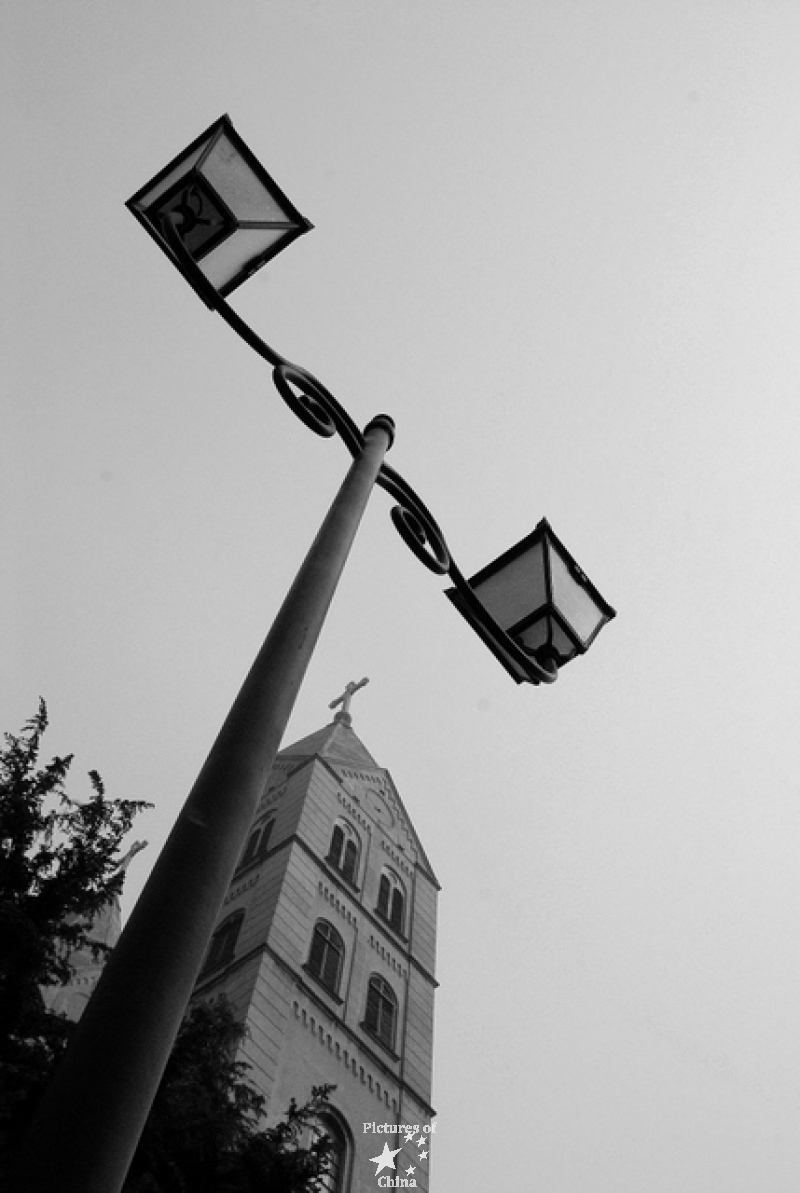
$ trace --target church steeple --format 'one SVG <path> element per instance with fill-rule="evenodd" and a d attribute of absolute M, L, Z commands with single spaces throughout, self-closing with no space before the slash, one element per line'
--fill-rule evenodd
<path fill-rule="evenodd" d="M 379 767 L 378 763 L 364 745 L 354 731 L 350 723 L 340 719 L 342 714 L 338 714 L 332 722 L 308 736 L 280 751 L 279 758 L 299 758 L 316 756 L 329 760 L 358 766 Z"/>
<path fill-rule="evenodd" d="M 350 704 L 355 693 L 370 682 L 365 676 L 361 681 L 348 683 L 342 695 L 330 703 L 329 708 L 333 709 L 340 705 L 341 709 L 335 714 L 331 723 L 280 751 L 279 758 L 305 758 L 314 756 L 358 766 L 378 767 L 379 765 L 353 731 Z"/>
<path fill-rule="evenodd" d="M 339 1160 L 331 1190 L 343 1193 L 374 1186 L 375 1166 L 370 1160 L 385 1139 L 415 1176 L 417 1188 L 428 1189 L 428 1162 L 400 1131 L 365 1132 L 363 1123 L 416 1126 L 418 1138 L 430 1133 L 432 1047 L 437 881 L 390 773 L 378 763 L 353 730 L 349 703 L 366 680 L 348 685 L 330 707 L 339 709 L 331 723 L 280 750 L 221 914 L 195 997 L 228 996 L 249 1028 L 241 1049 L 260 1092 L 266 1096 L 270 1117 L 279 1117 L 292 1097 L 304 1102 L 312 1084 L 336 1084 L 325 1128 L 337 1141 Z"/>

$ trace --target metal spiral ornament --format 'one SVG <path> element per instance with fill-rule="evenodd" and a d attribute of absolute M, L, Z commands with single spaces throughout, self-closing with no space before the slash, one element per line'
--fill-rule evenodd
<path fill-rule="evenodd" d="M 392 468 L 384 464 L 376 483 L 400 503 L 390 510 L 392 522 L 406 544 L 420 561 L 435 574 L 445 575 L 450 572 L 452 561 L 443 533 L 430 512 L 409 484 Z"/>
<path fill-rule="evenodd" d="M 297 417 L 313 432 L 323 437 L 332 437 L 337 432 L 354 457 L 363 449 L 363 435 L 348 413 L 329 390 L 306 369 L 291 362 L 259 336 L 207 279 L 184 245 L 172 219 L 166 217 L 161 221 L 166 240 L 180 263 L 181 269 L 195 290 L 207 305 L 218 313 L 231 328 L 259 355 L 273 366 L 273 381 L 279 394 Z"/>
<path fill-rule="evenodd" d="M 363 435 L 346 411 L 327 388 L 305 369 L 284 361 L 274 368 L 273 381 L 279 393 L 290 408 L 304 424 L 317 434 L 327 438 L 338 434 L 355 458 L 363 447 Z"/>

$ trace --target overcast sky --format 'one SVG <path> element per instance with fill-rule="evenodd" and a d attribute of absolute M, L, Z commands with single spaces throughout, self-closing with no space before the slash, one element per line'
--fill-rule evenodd
<path fill-rule="evenodd" d="M 314 228 L 237 293 L 234 304 L 280 351 L 321 377 L 361 425 L 383 410 L 398 423 L 391 460 L 433 510 L 464 573 L 475 572 L 547 518 L 619 616 L 552 687 L 516 687 L 392 530 L 385 493 L 375 494 L 291 722 L 289 741 L 320 728 L 347 680 L 371 677 L 352 703 L 356 733 L 393 776 L 441 882 L 432 1187 L 435 1193 L 513 1188 L 574 1193 L 795 1193 L 800 1182 L 800 805 L 797 642 L 800 348 L 800 8 L 779 0 L 147 0 L 6 1 L 2 21 L 4 374 L 1 728 L 18 730 L 44 694 L 50 706 L 49 752 L 76 752 L 74 792 L 88 794 L 87 769 L 99 768 L 111 794 L 154 801 L 135 833 L 151 842 L 130 868 L 126 906 L 137 893 L 350 459 L 339 441 L 314 438 L 277 398 L 266 367 L 200 302 L 123 206 L 129 196 L 224 111 Z"/>

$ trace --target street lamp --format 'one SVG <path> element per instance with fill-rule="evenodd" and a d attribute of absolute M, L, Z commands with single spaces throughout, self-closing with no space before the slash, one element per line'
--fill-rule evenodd
<path fill-rule="evenodd" d="M 268 174 L 236 132 L 228 116 L 223 116 L 128 201 L 129 209 L 180 269 L 180 263 L 162 232 L 165 220 L 173 223 L 183 247 L 205 279 L 219 294 L 226 296 L 285 247 L 312 227 Z M 190 272 L 186 279 L 195 284 Z"/>
<path fill-rule="evenodd" d="M 232 290 L 311 226 L 252 154 L 225 114 L 130 199 L 127 205 L 210 308 L 215 309 L 249 345 L 273 365 L 276 388 L 299 417 L 319 435 L 340 434 L 354 455 L 360 448 L 360 434 L 351 419 L 329 391 L 305 369 L 289 363 L 250 328 L 224 300 Z M 395 525 L 420 560 L 434 572 L 448 575 L 455 585 L 446 594 L 517 682 L 553 682 L 559 667 L 586 650 L 604 624 L 615 615 L 544 519 L 532 534 L 466 581 L 458 568 L 432 515 L 403 478 L 384 463 L 375 482 L 402 502 L 390 511 Z"/>
<path fill-rule="evenodd" d="M 531 534 L 484 568 L 463 585 L 448 590 L 446 594 L 517 682 L 536 681 L 531 674 L 532 660 L 540 665 L 560 667 L 587 650 L 601 629 L 615 614 L 555 534 L 546 519 L 542 519 Z"/>
<path fill-rule="evenodd" d="M 411 486 L 383 460 L 395 434 L 392 418 L 378 414 L 362 432 L 331 392 L 307 370 L 290 362 L 268 344 L 229 306 L 226 295 L 310 227 L 223 116 L 134 196 L 127 205 L 208 306 L 215 311 L 271 366 L 277 391 L 310 429 L 322 436 L 339 434 L 353 457 L 351 467 L 227 717 L 96 988 L 18 1156 L 9 1188 L 14 1193 L 119 1193 L 208 946 L 208 942 L 270 772 L 301 683 L 371 492 L 376 483 L 396 499 L 391 519 L 409 547 L 428 569 L 453 581 L 448 596 L 517 682 L 554 682 L 560 666 L 585 650 L 613 612 L 543 521 L 533 534 L 467 581 L 455 563 L 435 519 Z"/>

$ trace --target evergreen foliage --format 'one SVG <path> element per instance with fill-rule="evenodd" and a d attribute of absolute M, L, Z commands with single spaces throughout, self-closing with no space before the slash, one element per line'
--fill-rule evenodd
<path fill-rule="evenodd" d="M 41 988 L 66 983 L 73 973 L 69 958 L 79 949 L 89 949 L 97 956 L 109 950 L 90 936 L 93 919 L 122 888 L 119 849 L 137 814 L 150 804 L 107 797 L 99 774 L 89 772 L 93 795 L 82 804 L 68 796 L 64 787 L 73 756 L 57 757 L 42 767 L 39 762 L 41 739 L 48 723 L 46 704 L 42 702 L 19 736 L 5 734 L 5 749 L 0 751 L 0 1185 L 16 1141 L 24 1131 L 75 1025 L 47 1009 Z M 192 1007 L 184 1020 L 126 1182 L 126 1193 L 317 1193 L 332 1144 L 318 1126 L 331 1086 L 314 1087 L 310 1102 L 299 1108 L 293 1100 L 284 1120 L 273 1128 L 259 1129 L 265 1101 L 246 1081 L 247 1065 L 233 1058 L 244 1031 L 224 1001 Z"/>
<path fill-rule="evenodd" d="M 197 1003 L 185 1018 L 124 1187 L 124 1193 L 313 1193 L 326 1169 L 331 1143 L 318 1124 L 333 1086 L 313 1087 L 310 1102 L 299 1108 L 293 1099 L 284 1119 L 273 1128 L 259 1129 L 265 1101 L 246 1080 L 247 1064 L 234 1059 L 236 1047 L 244 1033 L 227 1002 Z"/>
<path fill-rule="evenodd" d="M 89 772 L 93 795 L 83 803 L 73 800 L 64 789 L 73 756 L 57 757 L 42 767 L 39 763 L 40 742 L 48 723 L 46 704 L 42 702 L 19 736 L 5 734 L 5 749 L 0 752 L 0 1151 L 13 1140 L 65 1047 L 71 1023 L 45 1009 L 42 987 L 64 983 L 71 977 L 70 952 L 87 947 L 97 955 L 108 950 L 88 937 L 94 916 L 120 891 L 124 876 L 119 872 L 119 848 L 137 813 L 148 806 L 145 802 L 107 798 L 99 774 Z"/>

